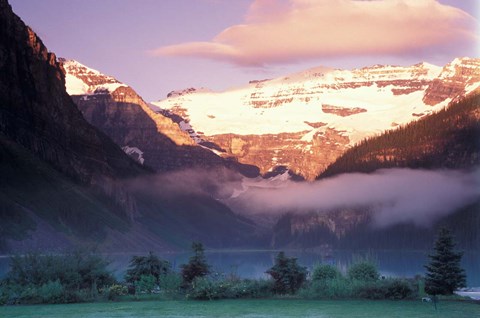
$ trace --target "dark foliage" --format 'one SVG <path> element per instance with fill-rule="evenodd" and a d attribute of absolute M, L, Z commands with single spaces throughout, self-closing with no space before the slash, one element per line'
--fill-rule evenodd
<path fill-rule="evenodd" d="M 249 298 L 263 298 L 272 296 L 272 285 L 271 281 L 257 280 L 238 280 L 240 279 L 215 281 L 203 277 L 195 279 L 195 283 L 186 296 L 188 299 L 205 300 L 226 299 Z"/>
<path fill-rule="evenodd" d="M 435 169 L 440 168 L 469 168 L 480 164 L 480 124 L 478 110 L 480 106 L 480 94 L 475 94 L 460 101 L 439 112 L 416 121 L 394 130 L 388 131 L 379 136 L 364 140 L 349 150 L 326 169 L 318 178 L 328 177 L 342 173 L 359 172 L 370 172 L 383 168 L 401 167 Z"/>
<path fill-rule="evenodd" d="M 307 271 L 306 267 L 299 266 L 297 263 L 297 259 L 292 257 L 286 257 L 284 252 L 279 252 L 276 257 L 274 266 L 267 271 L 266 273 L 272 277 L 274 281 L 274 285 L 273 289 L 274 293 L 281 294 L 294 294 L 302 285 L 306 281 Z"/>
<path fill-rule="evenodd" d="M 367 281 L 375 281 L 379 279 L 379 274 L 377 269 L 375 265 L 370 262 L 366 261 L 362 261 L 354 264 L 348 269 L 348 278 L 352 280 Z"/>
<path fill-rule="evenodd" d="M 312 280 L 315 281 L 325 281 L 329 280 L 334 279 L 341 276 L 341 274 L 338 269 L 334 266 L 326 264 L 320 264 L 316 266 L 315 267 L 312 274 Z"/>
<path fill-rule="evenodd" d="M 30 254 L 11 257 L 10 270 L 2 283 L 3 289 L 7 290 L 5 303 L 56 303 L 85 301 L 95 299 L 101 290 L 115 282 L 114 278 L 107 268 L 108 262 L 99 256 L 91 253 L 77 251 L 72 253 L 51 255 Z"/>
<path fill-rule="evenodd" d="M 151 252 L 146 256 L 132 256 L 129 266 L 126 273 L 125 278 L 126 282 L 134 284 L 141 279 L 142 276 L 153 276 L 155 279 L 155 283 L 159 285 L 161 276 L 166 275 L 170 272 L 171 266 L 169 262 L 161 259 L 155 255 Z"/>
<path fill-rule="evenodd" d="M 430 261 L 429 265 L 424 266 L 427 270 L 425 281 L 425 291 L 431 295 L 451 295 L 458 288 L 465 287 L 466 277 L 464 270 L 460 266 L 460 264 L 463 253 L 459 252 L 455 252 L 455 245 L 453 237 L 449 230 L 443 227 L 440 231 L 434 247 L 434 253 L 429 255 Z"/>
<path fill-rule="evenodd" d="M 357 284 L 354 290 L 354 297 L 365 299 L 376 299 L 380 300 L 382 299 L 399 300 L 404 299 L 413 298 L 416 294 L 415 290 L 418 288 L 413 284 L 405 280 L 395 279 L 389 279 L 373 282 L 365 282 L 361 284 Z"/>
<path fill-rule="evenodd" d="M 189 260 L 189 264 L 183 264 L 181 267 L 181 272 L 183 280 L 184 287 L 189 287 L 196 277 L 204 277 L 210 273 L 210 267 L 207 262 L 204 253 L 204 248 L 202 243 L 198 242 L 192 242 L 192 250 L 194 254 Z"/>

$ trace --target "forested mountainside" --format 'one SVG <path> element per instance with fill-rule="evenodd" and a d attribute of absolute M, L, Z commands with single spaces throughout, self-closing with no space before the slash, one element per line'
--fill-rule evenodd
<path fill-rule="evenodd" d="M 453 103 L 448 107 L 434 114 L 410 123 L 400 128 L 388 131 L 378 136 L 363 140 L 357 145 L 348 150 L 322 173 L 319 178 L 327 177 L 342 173 L 357 172 L 371 172 L 377 169 L 399 167 L 434 169 L 444 168 L 453 169 L 464 169 L 480 165 L 480 94 L 476 93 L 468 97 Z"/>
<path fill-rule="evenodd" d="M 349 249 L 429 249 L 439 229 L 445 227 L 451 229 L 457 240 L 459 248 L 476 251 L 480 246 L 480 234 L 478 230 L 480 226 L 480 200 L 474 203 L 466 206 L 459 210 L 428 225 L 422 226 L 411 223 L 403 223 L 385 227 L 374 226 L 372 211 L 367 208 L 354 208 L 307 214 L 287 214 L 281 217 L 273 228 L 273 234 L 271 242 L 273 248 L 330 249 L 334 248 Z"/>
<path fill-rule="evenodd" d="M 325 170 L 317 179 L 323 179 L 346 173 L 371 173 L 378 169 L 397 168 L 428 169 L 450 169 L 473 170 L 480 165 L 480 95 L 476 93 L 470 96 L 462 99 L 435 113 L 396 129 L 384 133 L 378 136 L 366 139 L 350 149 Z M 478 231 L 480 227 L 480 199 L 447 216 L 434 221 L 428 226 L 419 226 L 412 223 L 407 223 L 384 227 L 376 227 L 372 221 L 372 211 L 367 207 L 361 207 L 301 215 L 287 214 L 280 219 L 274 228 L 274 241 L 277 246 L 316 247 L 323 245 L 341 248 L 428 248 L 439 228 L 446 226 L 453 230 L 462 248 L 475 250 L 480 247 L 480 235 Z"/>

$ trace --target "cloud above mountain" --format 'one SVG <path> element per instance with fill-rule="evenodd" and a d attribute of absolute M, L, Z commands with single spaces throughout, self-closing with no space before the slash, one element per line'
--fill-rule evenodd
<path fill-rule="evenodd" d="M 197 57 L 223 61 L 244 66 L 260 66 L 295 62 L 302 60 L 347 56 L 424 54 L 429 51 L 438 54 L 460 47 L 470 47 L 479 42 L 476 33 L 477 21 L 467 13 L 455 7 L 444 5 L 435 0 L 268 0 L 255 0 L 250 7 L 243 24 L 235 25 L 224 30 L 210 41 L 200 42 L 190 42 L 161 47 L 151 51 L 154 56 L 170 56 Z"/>

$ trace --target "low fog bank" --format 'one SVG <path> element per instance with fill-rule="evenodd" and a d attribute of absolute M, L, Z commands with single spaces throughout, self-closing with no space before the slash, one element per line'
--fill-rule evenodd
<path fill-rule="evenodd" d="M 131 184 L 136 190 L 152 192 L 159 196 L 170 197 L 190 195 L 207 195 L 223 202 L 237 213 L 252 216 L 258 214 L 276 216 L 280 216 L 287 212 L 300 213 L 309 213 L 313 212 L 324 213 L 337 209 L 367 207 L 374 212 L 374 221 L 377 226 L 387 226 L 399 223 L 413 223 L 417 225 L 426 226 L 443 217 L 480 199 L 480 168 L 471 171 L 392 169 L 385 169 L 369 174 L 358 173 L 346 174 L 314 182 L 295 182 L 288 179 L 286 174 L 270 179 L 255 178 L 249 179 L 225 169 L 212 171 L 188 170 L 160 175 L 153 178 L 137 180 Z"/>

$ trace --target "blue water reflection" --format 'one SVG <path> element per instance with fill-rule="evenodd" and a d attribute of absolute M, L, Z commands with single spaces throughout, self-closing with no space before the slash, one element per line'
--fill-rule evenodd
<path fill-rule="evenodd" d="M 316 263 L 326 263 L 335 265 L 343 271 L 353 262 L 358 259 L 370 259 L 376 263 L 382 275 L 388 277 L 412 277 L 425 274 L 424 265 L 428 263 L 428 251 L 398 251 L 393 250 L 379 251 L 332 251 L 328 253 L 291 250 L 286 250 L 286 255 L 298 258 L 298 263 L 307 267 L 310 271 Z M 206 257 L 214 272 L 224 275 L 234 275 L 244 278 L 268 278 L 265 271 L 273 265 L 277 251 L 206 251 Z M 461 263 L 467 274 L 467 285 L 471 287 L 480 287 L 480 252 L 465 252 Z M 107 254 L 106 258 L 111 261 L 110 268 L 114 271 L 117 278 L 121 281 L 130 260 L 134 254 Z M 181 264 L 187 263 L 191 253 L 187 252 L 181 253 L 165 253 L 152 251 L 158 256 L 169 261 L 175 270 L 179 271 Z M 8 270 L 9 257 L 0 257 L 0 277 L 3 277 Z"/>

